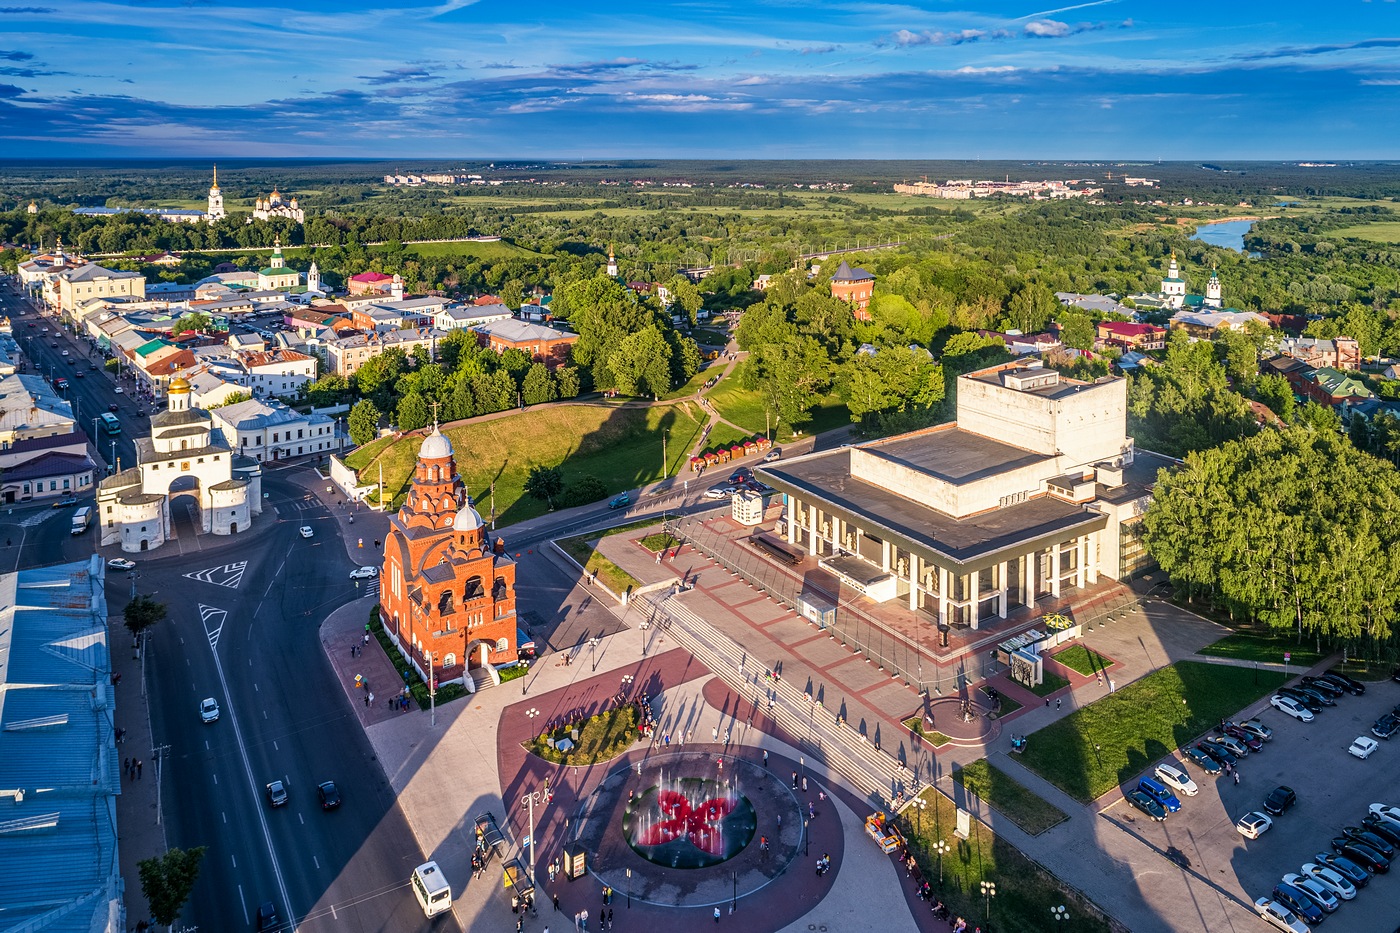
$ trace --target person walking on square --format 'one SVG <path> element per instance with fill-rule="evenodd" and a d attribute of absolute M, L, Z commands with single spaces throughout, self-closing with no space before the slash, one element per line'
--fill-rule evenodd
<path fill-rule="evenodd" d="M 1233 773 L 1234 785 L 1238 786 L 1240 782 L 1240 775 L 1237 769 Z"/>
<path fill-rule="evenodd" d="M 763 767 L 767 768 L 769 760 L 769 753 L 767 749 L 763 749 Z"/>
<path fill-rule="evenodd" d="M 124 759 L 123 768 L 123 773 L 124 775 L 129 773 L 131 769 L 131 759 L 128 757 Z"/>
<path fill-rule="evenodd" d="M 552 900 L 555 912 L 560 912 L 560 903 L 558 894 L 556 892 L 552 894 Z"/>
<path fill-rule="evenodd" d="M 1059 710 L 1062 708 L 1062 698 L 1056 698 L 1056 709 Z"/>
<path fill-rule="evenodd" d="M 138 781 L 141 778 L 143 766 L 143 761 L 139 759 L 136 762 L 136 773 Z M 1238 780 L 1235 782 L 1238 783 Z"/>
<path fill-rule="evenodd" d="M 716 906 L 713 911 L 713 917 L 715 924 L 718 924 L 720 920 L 721 914 L 720 908 Z"/>

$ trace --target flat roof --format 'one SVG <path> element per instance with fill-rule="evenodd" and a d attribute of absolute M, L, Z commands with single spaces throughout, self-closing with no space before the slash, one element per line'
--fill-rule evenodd
<path fill-rule="evenodd" d="M 867 453 L 900 463 L 954 485 L 971 483 L 997 474 L 1051 460 L 1051 456 L 1033 452 L 948 425 L 901 438 L 869 445 L 863 448 Z M 845 469 L 849 473 L 849 457 L 844 457 Z"/>
<path fill-rule="evenodd" d="M 982 512 L 959 519 L 856 478 L 850 475 L 850 451 L 843 449 L 755 467 L 755 473 L 779 490 L 822 505 L 823 509 L 932 560 L 975 571 L 1023 551 L 1048 545 L 1072 531 L 1081 534 L 1107 526 L 1107 515 L 1045 495 L 1002 508 Z"/>

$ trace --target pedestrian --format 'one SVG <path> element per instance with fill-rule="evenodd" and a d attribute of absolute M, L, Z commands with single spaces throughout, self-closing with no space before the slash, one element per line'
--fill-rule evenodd
<path fill-rule="evenodd" d="M 363 635 L 363 644 L 366 645 L 368 644 L 370 639 L 370 635 L 368 631 Z"/>
<path fill-rule="evenodd" d="M 558 893 L 556 892 L 552 894 L 552 899 L 555 912 L 560 912 L 560 905 Z"/>
<path fill-rule="evenodd" d="M 717 905 L 713 911 L 713 918 L 715 923 L 718 924 L 720 920 L 721 913 L 720 909 Z"/>
<path fill-rule="evenodd" d="M 607 914 L 608 929 L 611 929 L 613 924 L 613 909 L 609 907 Z"/>
<path fill-rule="evenodd" d="M 809 820 L 814 820 L 815 816 L 814 803 L 809 800 Z"/>
<path fill-rule="evenodd" d="M 552 885 L 556 877 L 555 865 L 551 862 L 548 866 L 548 870 L 549 880 Z"/>
<path fill-rule="evenodd" d="M 1056 708 L 1058 712 L 1062 707 L 1062 699 L 1057 697 L 1056 702 Z"/>
<path fill-rule="evenodd" d="M 769 755 L 768 750 L 764 749 L 763 754 L 763 765 L 766 769 L 768 765 Z"/>
<path fill-rule="evenodd" d="M 131 759 L 128 757 L 124 758 L 123 769 L 123 773 L 124 775 L 129 773 L 131 769 Z"/>
<path fill-rule="evenodd" d="M 136 767 L 137 779 L 140 780 L 143 768 L 143 761 L 139 759 L 136 762 Z M 1235 782 L 1238 783 L 1238 776 Z"/>
<path fill-rule="evenodd" d="M 367 693 L 365 697 L 365 705 L 367 708 L 372 704 L 374 698 L 372 693 Z"/>
<path fill-rule="evenodd" d="M 1045 699 L 1045 707 L 1049 709 L 1050 703 L 1050 698 L 1047 696 Z"/>
<path fill-rule="evenodd" d="M 712 740 L 717 741 L 718 735 L 718 731 L 716 726 L 712 730 Z"/>
<path fill-rule="evenodd" d="M 1111 693 L 1116 691 L 1116 683 L 1114 679 L 1110 677 L 1109 682 L 1109 688 Z"/>
<path fill-rule="evenodd" d="M 802 790 L 804 793 L 808 791 L 808 783 L 807 779 L 804 775 L 801 780 Z"/>
<path fill-rule="evenodd" d="M 582 927 L 583 931 L 587 932 L 587 924 L 589 917 L 589 912 L 585 908 L 581 913 Z"/>
<path fill-rule="evenodd" d="M 798 787 L 798 775 L 796 771 L 793 770 L 791 780 L 791 788 L 796 791 Z"/>
<path fill-rule="evenodd" d="M 782 814 L 777 814 L 776 821 L 778 829 L 781 830 L 782 824 Z"/>
<path fill-rule="evenodd" d="M 1240 775 L 1237 769 L 1233 773 L 1234 785 L 1238 786 L 1240 782 Z"/>

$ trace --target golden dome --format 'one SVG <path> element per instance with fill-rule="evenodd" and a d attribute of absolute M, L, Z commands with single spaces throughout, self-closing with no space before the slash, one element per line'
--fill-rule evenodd
<path fill-rule="evenodd" d="M 181 377 L 177 377 L 170 382 L 168 388 L 168 392 L 172 394 L 179 393 L 189 393 L 191 389 L 190 383 L 185 379 Z"/>

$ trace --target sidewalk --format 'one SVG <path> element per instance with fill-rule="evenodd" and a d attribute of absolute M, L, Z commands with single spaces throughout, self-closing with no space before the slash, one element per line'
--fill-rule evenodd
<path fill-rule="evenodd" d="M 137 866 L 140 861 L 163 854 L 168 847 L 163 827 L 157 824 L 157 768 L 151 735 L 148 697 L 143 694 L 141 661 L 135 657 L 131 636 L 119 614 L 108 618 L 112 671 L 122 679 L 115 691 L 116 702 L 114 726 L 126 732 L 116 751 L 120 759 L 139 758 L 143 764 L 139 780 L 123 774 L 123 790 L 116 800 L 120 870 L 125 886 L 124 906 L 128 929 L 151 914 L 142 891 Z"/>

